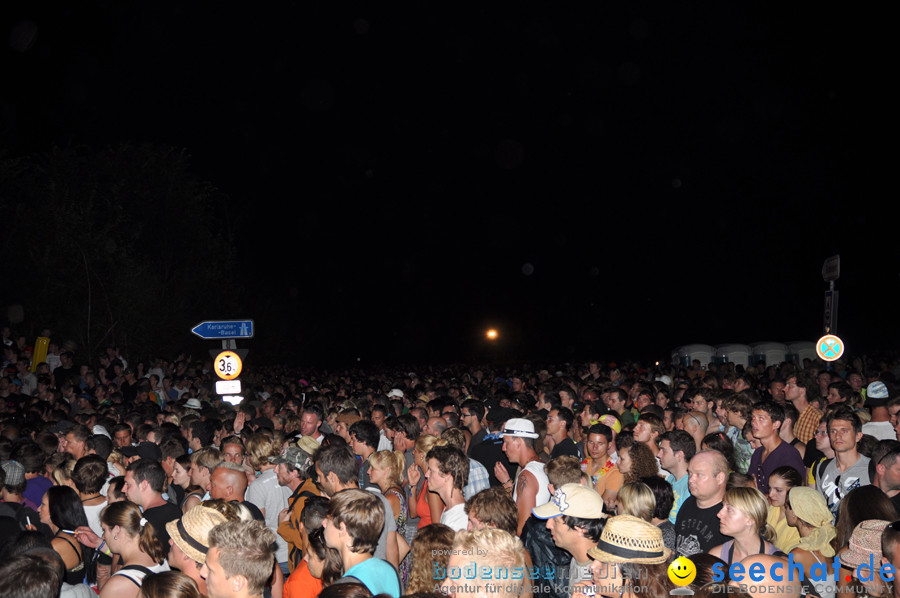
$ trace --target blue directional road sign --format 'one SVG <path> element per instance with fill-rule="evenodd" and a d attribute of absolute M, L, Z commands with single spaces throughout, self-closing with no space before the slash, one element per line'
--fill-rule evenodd
<path fill-rule="evenodd" d="M 254 334 L 253 320 L 229 320 L 227 321 L 204 321 L 192 328 L 191 332 L 201 338 L 209 340 L 248 338 L 252 338 Z"/>

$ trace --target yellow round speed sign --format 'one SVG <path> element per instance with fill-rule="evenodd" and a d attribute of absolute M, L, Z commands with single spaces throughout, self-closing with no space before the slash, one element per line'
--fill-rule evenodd
<path fill-rule="evenodd" d="M 242 361 L 238 354 L 232 351 L 223 351 L 216 356 L 214 363 L 214 369 L 217 376 L 224 380 L 232 380 L 237 378 L 240 374 L 242 370 Z"/>

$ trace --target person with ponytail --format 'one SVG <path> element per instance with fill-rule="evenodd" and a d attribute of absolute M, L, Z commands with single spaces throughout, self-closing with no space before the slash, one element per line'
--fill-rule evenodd
<path fill-rule="evenodd" d="M 136 598 L 139 594 L 143 580 L 146 575 L 170 570 L 166 558 L 167 551 L 160 542 L 153 524 L 145 520 L 136 504 L 126 501 L 109 504 L 101 515 L 101 526 L 103 530 L 103 539 L 111 552 L 120 556 L 123 567 L 110 577 L 100 593 L 100 598 Z"/>
<path fill-rule="evenodd" d="M 718 515 L 720 522 L 720 533 L 733 539 L 709 549 L 709 554 L 720 558 L 728 564 L 739 562 L 749 556 L 760 554 L 774 554 L 779 551 L 772 543 L 775 537 L 775 530 L 767 523 L 768 511 L 768 501 L 760 491 L 754 488 L 738 487 L 726 491 L 723 500 L 723 505 Z"/>

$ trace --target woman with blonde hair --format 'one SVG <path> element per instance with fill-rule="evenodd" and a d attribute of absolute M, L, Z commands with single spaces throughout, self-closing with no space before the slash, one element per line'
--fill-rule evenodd
<path fill-rule="evenodd" d="M 283 432 L 285 436 L 291 438 L 301 433 L 301 417 L 297 415 L 287 415 L 286 418 Z"/>
<path fill-rule="evenodd" d="M 413 453 L 415 462 L 408 468 L 407 473 L 409 498 L 407 502 L 409 511 L 409 518 L 419 518 L 417 529 L 421 529 L 435 522 L 439 522 L 444 508 L 443 502 L 437 494 L 428 491 L 428 480 L 424 479 L 420 490 L 416 486 L 423 477 L 423 472 L 427 469 L 426 460 L 427 453 L 434 447 L 446 442 L 433 435 L 423 434 L 418 437 L 413 448 Z"/>
<path fill-rule="evenodd" d="M 369 468 L 368 473 L 370 482 L 376 484 L 390 504 L 396 524 L 398 538 L 404 538 L 405 545 L 406 524 L 409 514 L 407 500 L 401 486 L 404 480 L 405 458 L 402 452 L 393 451 L 377 451 L 369 457 Z M 399 569 L 401 588 L 405 587 L 411 563 L 411 556 L 407 547 L 405 557 L 401 559 Z M 400 550 L 402 556 L 404 551 Z"/>
<path fill-rule="evenodd" d="M 651 523 L 656 505 L 655 495 L 648 485 L 642 482 L 631 482 L 623 485 L 616 496 L 616 515 L 631 515 Z"/>
<path fill-rule="evenodd" d="M 116 474 L 116 476 L 125 476 L 127 466 L 124 455 L 117 450 L 112 450 L 107 459 L 109 466 Z"/>
<path fill-rule="evenodd" d="M 767 523 L 768 511 L 768 502 L 763 494 L 755 488 L 738 487 L 726 491 L 723 500 L 723 505 L 718 515 L 720 522 L 720 533 L 733 539 L 712 548 L 708 553 L 720 558 L 728 564 L 739 562 L 749 556 L 759 554 L 775 554 L 778 550 L 772 543 L 775 537 L 774 529 Z"/>
<path fill-rule="evenodd" d="M 798 532 L 798 540 L 788 549 L 795 562 L 802 563 L 805 571 L 811 571 L 813 566 L 818 564 L 827 569 L 829 581 L 833 578 L 833 564 L 836 551 L 836 530 L 833 524 L 833 516 L 822 494 L 813 488 L 802 486 L 797 486 L 790 489 L 783 506 L 787 523 Z M 826 581 L 817 582 L 811 581 L 822 598 L 834 598 L 835 594 L 834 582 Z"/>
<path fill-rule="evenodd" d="M 71 476 L 76 460 L 70 453 L 57 453 L 47 458 L 45 462 L 45 467 L 50 475 L 49 477 L 54 481 L 55 485 L 66 485 L 75 489 L 74 483 Z"/>

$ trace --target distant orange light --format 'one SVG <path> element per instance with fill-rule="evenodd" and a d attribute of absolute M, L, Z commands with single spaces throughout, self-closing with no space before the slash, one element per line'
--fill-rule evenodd
<path fill-rule="evenodd" d="M 492 340 L 496 340 L 498 337 L 498 331 L 495 329 L 491 329 L 487 330 L 486 335 L 487 339 Z"/>

